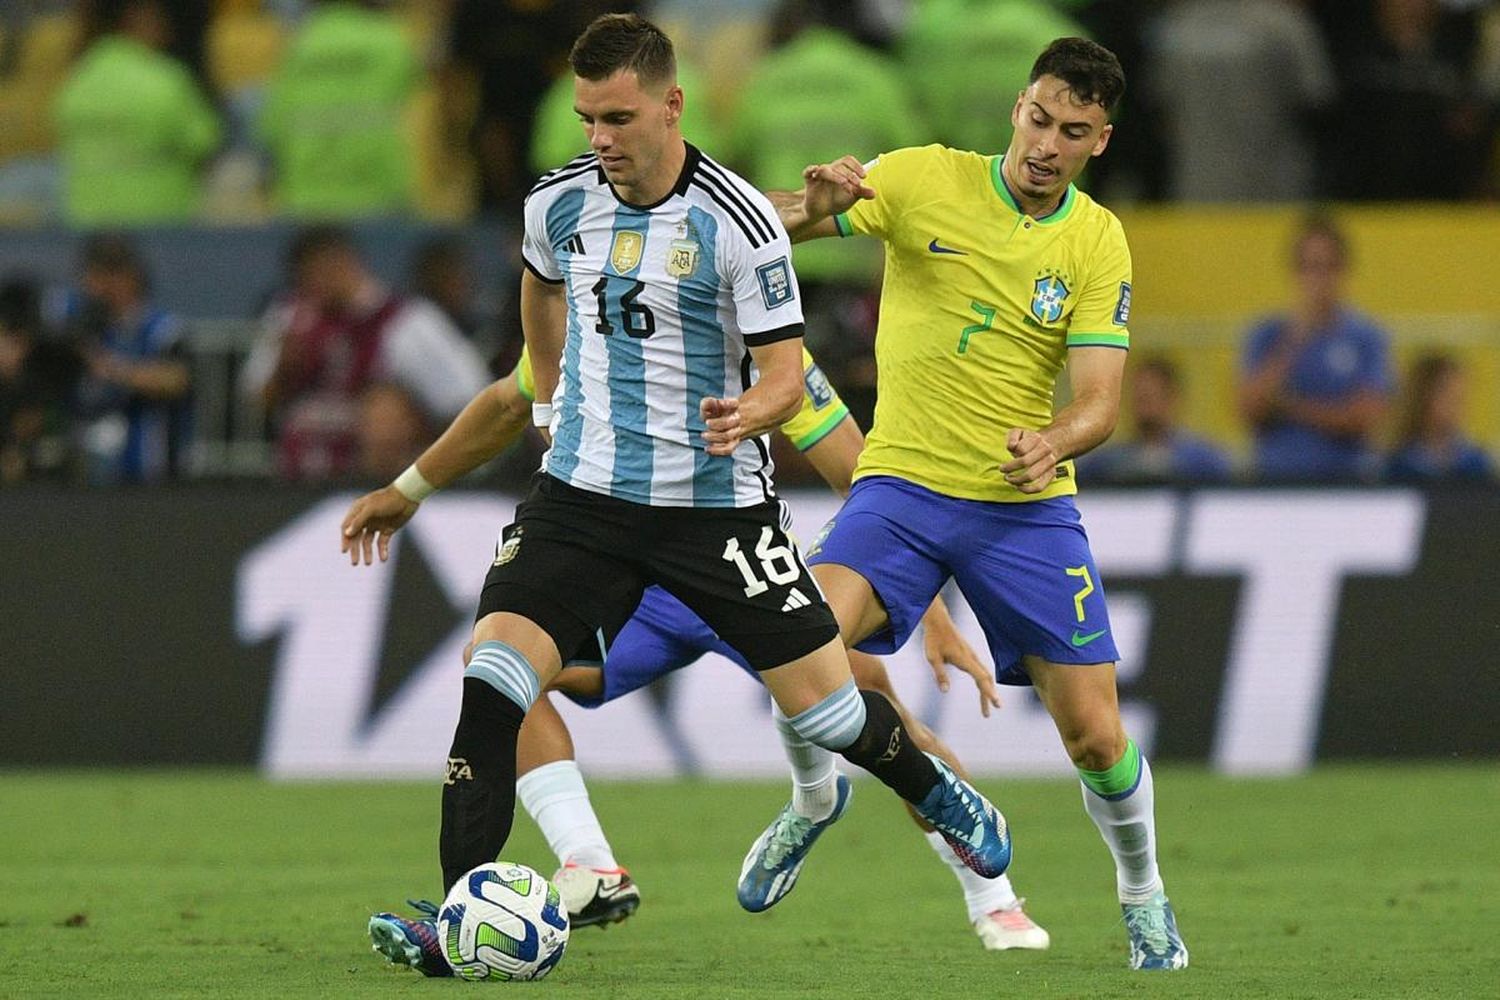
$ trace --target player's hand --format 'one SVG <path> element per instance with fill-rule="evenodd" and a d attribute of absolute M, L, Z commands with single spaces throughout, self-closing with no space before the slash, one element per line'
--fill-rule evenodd
<path fill-rule="evenodd" d="M 939 615 L 930 611 L 922 620 L 924 653 L 940 691 L 947 693 L 950 687 L 947 666 L 951 664 L 970 676 L 979 692 L 981 714 L 988 719 L 992 709 L 1001 707 L 1001 701 L 992 671 L 983 665 L 975 651 L 962 636 L 945 612 Z"/>
<path fill-rule="evenodd" d="M 1014 458 L 1000 466 L 1006 481 L 1017 487 L 1022 493 L 1031 494 L 1040 493 L 1055 479 L 1057 465 L 1064 459 L 1047 436 L 1041 432 L 1027 429 L 1011 429 L 1007 436 L 1007 448 Z"/>
<path fill-rule="evenodd" d="M 817 220 L 846 211 L 859 200 L 876 198 L 876 191 L 864 183 L 865 168 L 854 156 L 846 155 L 830 163 L 809 165 L 803 171 L 804 191 L 804 211 L 809 220 Z"/>
<path fill-rule="evenodd" d="M 341 551 L 350 554 L 351 565 L 372 565 L 376 552 L 381 562 L 388 561 L 391 536 L 417 512 L 418 504 L 408 499 L 392 486 L 388 485 L 359 497 L 353 502 L 341 526 Z"/>
<path fill-rule="evenodd" d="M 709 455 L 722 456 L 731 456 L 743 437 L 742 419 L 739 411 L 739 400 L 735 398 L 723 398 L 705 397 L 700 404 L 700 413 L 707 426 L 704 437 Z"/>

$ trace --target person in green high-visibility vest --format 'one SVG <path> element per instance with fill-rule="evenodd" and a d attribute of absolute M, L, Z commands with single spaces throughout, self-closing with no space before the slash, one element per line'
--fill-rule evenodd
<path fill-rule="evenodd" d="M 217 114 L 187 68 L 164 53 L 172 41 L 172 25 L 162 0 L 113 0 L 100 4 L 97 14 L 104 31 L 86 50 L 60 92 L 53 108 L 63 175 L 63 211 L 68 223 L 81 226 L 150 225 L 188 220 L 197 212 L 203 166 L 222 140 Z"/>

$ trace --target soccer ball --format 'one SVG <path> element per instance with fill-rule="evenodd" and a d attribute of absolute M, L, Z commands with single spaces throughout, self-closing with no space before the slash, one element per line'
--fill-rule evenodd
<path fill-rule="evenodd" d="M 479 865 L 459 880 L 448 893 L 438 915 L 438 932 L 447 959 L 457 976 L 471 980 L 532 980 L 544 978 L 562 958 L 569 935 L 569 919 L 557 889 L 533 869 L 516 863 L 501 862 Z"/>

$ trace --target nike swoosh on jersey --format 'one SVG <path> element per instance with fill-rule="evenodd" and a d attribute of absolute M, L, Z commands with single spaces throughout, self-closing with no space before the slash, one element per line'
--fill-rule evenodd
<path fill-rule="evenodd" d="M 1109 629 L 1102 629 L 1098 631 L 1084 635 L 1082 635 L 1075 629 L 1071 636 L 1071 642 L 1074 647 L 1081 647 L 1087 645 L 1106 633 Z"/>
<path fill-rule="evenodd" d="M 942 254 L 967 255 L 968 252 L 948 247 L 941 246 L 935 237 L 929 244 L 928 248 L 931 253 Z"/>

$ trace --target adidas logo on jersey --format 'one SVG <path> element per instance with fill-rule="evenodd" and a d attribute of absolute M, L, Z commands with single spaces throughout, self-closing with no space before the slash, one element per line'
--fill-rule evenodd
<path fill-rule="evenodd" d="M 557 249 L 563 252 L 567 252 L 577 254 L 584 254 L 586 251 L 581 235 L 575 232 Z"/>
<path fill-rule="evenodd" d="M 788 597 L 781 610 L 787 612 L 808 606 L 812 603 L 798 588 L 793 587 L 790 592 Z"/>

